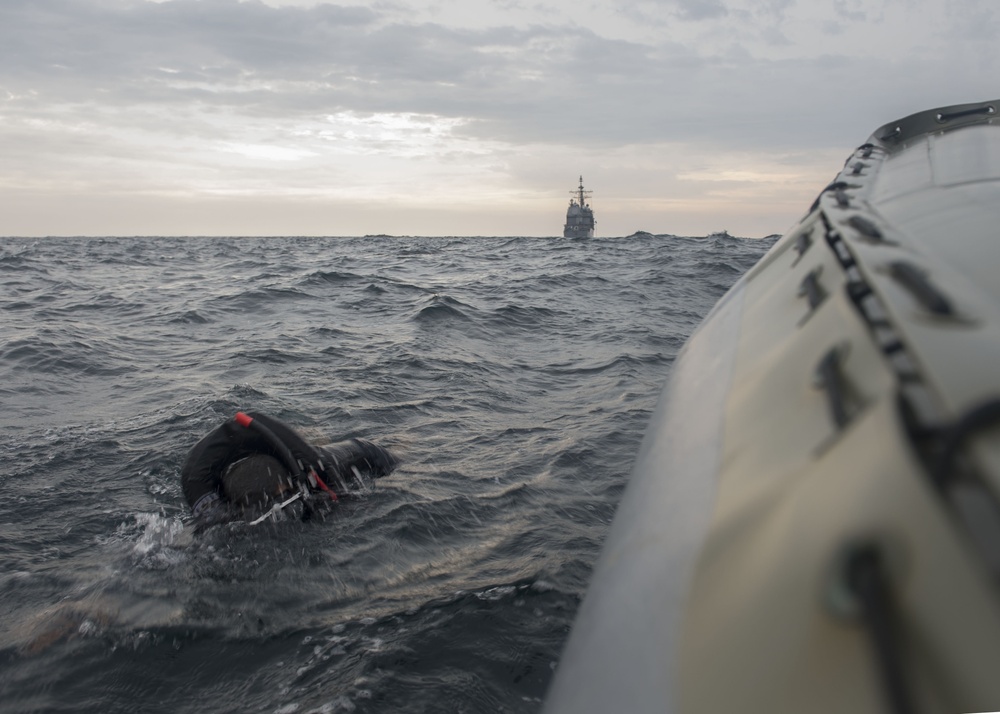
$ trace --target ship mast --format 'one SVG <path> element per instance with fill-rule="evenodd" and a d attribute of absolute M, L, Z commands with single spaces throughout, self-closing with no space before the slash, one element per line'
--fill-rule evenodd
<path fill-rule="evenodd" d="M 594 191 L 585 191 L 583 186 L 582 175 L 580 175 L 579 180 L 579 186 L 577 191 L 570 191 L 571 195 L 578 192 L 579 198 L 579 204 L 581 208 L 585 206 L 585 197 L 591 195 Z"/>

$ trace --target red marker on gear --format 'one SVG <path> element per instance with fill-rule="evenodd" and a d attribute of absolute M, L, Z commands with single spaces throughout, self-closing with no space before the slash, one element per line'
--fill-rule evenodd
<path fill-rule="evenodd" d="M 248 429 L 253 421 L 253 419 L 246 414 L 242 412 L 237 412 L 234 418 L 237 423 Z"/>

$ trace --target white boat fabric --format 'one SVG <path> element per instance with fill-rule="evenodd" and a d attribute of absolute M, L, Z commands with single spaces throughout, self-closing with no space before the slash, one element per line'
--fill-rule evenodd
<path fill-rule="evenodd" d="M 1000 100 L 925 111 L 881 127 L 854 153 L 813 207 L 720 302 L 685 346 L 654 416 L 545 703 L 546 714 L 593 712 L 964 712 L 1000 710 L 1000 350 L 1000 104 Z"/>

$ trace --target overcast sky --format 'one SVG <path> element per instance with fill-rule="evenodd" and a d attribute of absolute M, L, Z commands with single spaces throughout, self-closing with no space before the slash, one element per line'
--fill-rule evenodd
<path fill-rule="evenodd" d="M 285 0 L 0 0 L 0 235 L 560 235 L 570 192 L 581 173 L 592 194 L 599 236 L 623 236 L 637 230 L 695 236 L 718 230 L 753 237 L 787 231 L 837 171 L 850 151 L 880 125 L 921 109 L 1000 97 L 1000 1 L 987 0 L 388 0 L 364 4 Z"/>

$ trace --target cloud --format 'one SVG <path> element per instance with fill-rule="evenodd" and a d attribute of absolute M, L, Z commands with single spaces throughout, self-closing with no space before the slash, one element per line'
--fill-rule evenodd
<path fill-rule="evenodd" d="M 632 16 L 642 22 L 652 22 L 659 25 L 667 24 L 674 20 L 686 22 L 694 22 L 723 17 L 728 14 L 728 9 L 722 0 L 627 0 L 621 3 L 621 11 Z"/>
<path fill-rule="evenodd" d="M 260 2 L 178 0 L 171 2 L 48 0 L 7 0 L 0 8 L 0 61 L 4 69 L 0 87 L 10 95 L 35 97 L 21 106 L 63 105 L 223 107 L 253 116 L 301 117 L 342 111 L 416 113 L 466 119 L 466 131 L 488 138 L 516 141 L 564 140 L 621 143 L 626 141 L 697 139 L 715 129 L 720 109 L 747 139 L 769 142 L 777 135 L 763 124 L 761 114 L 810 115 L 831 107 L 831 94 L 874 75 L 883 83 L 916 71 L 934 82 L 933 58 L 855 55 L 849 46 L 818 55 L 767 56 L 758 49 L 788 44 L 790 0 L 732 7 L 734 16 L 717 0 L 673 0 L 665 5 L 681 18 L 714 20 L 702 44 L 669 40 L 653 43 L 609 38 L 580 25 L 499 26 L 476 30 L 439 23 L 407 24 L 397 13 L 358 6 L 271 7 Z M 837 0 L 832 11 L 840 19 L 864 16 L 859 0 Z M 738 19 L 754 14 L 754 36 L 740 29 Z M 725 143 L 737 134 L 724 132 L 718 138 Z M 818 26 L 811 31 L 827 38 Z"/>
<path fill-rule="evenodd" d="M 860 0 L 834 0 L 833 6 L 836 14 L 840 19 L 852 22 L 864 22 L 868 20 L 868 14 L 865 3 Z"/>
<path fill-rule="evenodd" d="M 535 26 L 525 29 L 506 27 L 472 30 L 430 23 L 408 25 L 366 8 L 332 6 L 271 8 L 258 2 L 76 2 L 69 0 L 9 0 L 0 12 L 0 59 L 6 71 L 2 87 L 12 95 L 34 97 L 31 101 L 9 103 L 8 111 L 87 105 L 107 107 L 198 107 L 286 119 L 347 111 L 424 114 L 467 119 L 465 131 L 483 138 L 510 141 L 585 141 L 606 143 L 693 138 L 702 133 L 710 104 L 737 105 L 745 116 L 769 92 L 768 109 L 782 102 L 772 85 L 776 79 L 784 89 L 808 68 L 743 56 L 737 64 L 694 47 L 665 43 L 658 46 L 605 38 L 586 28 Z"/>
<path fill-rule="evenodd" d="M 721 2 L 717 0 L 678 0 L 677 4 L 679 17 L 684 20 L 703 20 L 725 16 L 727 12 L 726 6 Z"/>
<path fill-rule="evenodd" d="M 416 175 L 457 196 L 486 181 L 538 187 L 563 180 L 546 162 L 588 162 L 627 181 L 638 156 L 656 157 L 663 172 L 690 180 L 662 187 L 675 193 L 695 184 L 735 187 L 734 176 L 758 176 L 754 161 L 783 176 L 771 159 L 829 147 L 847 150 L 881 123 L 927 107 L 995 96 L 997 6 L 978 0 L 840 0 L 819 4 L 774 0 L 621 0 L 610 3 L 473 0 L 410 0 L 363 5 L 251 0 L 3 0 L 0 14 L 0 186 L 160 192 L 338 193 L 343 196 L 404 194 Z M 707 170 L 728 178 L 711 182 Z M 645 196 L 639 182 L 627 190 Z"/>

